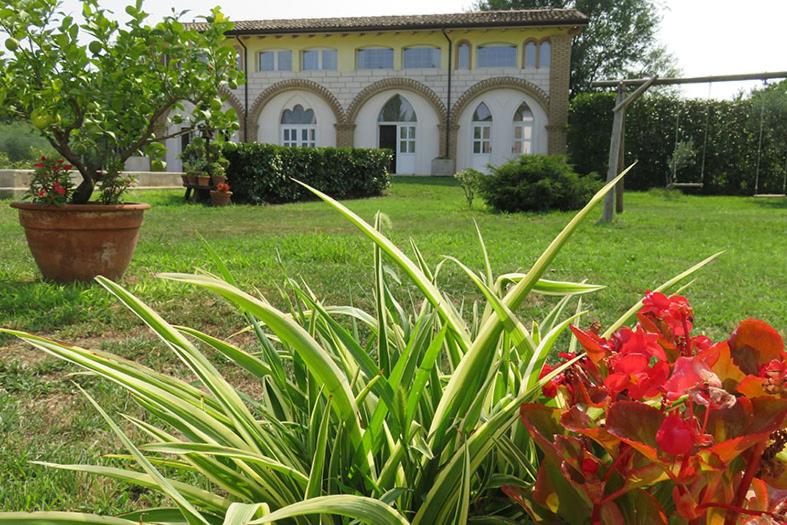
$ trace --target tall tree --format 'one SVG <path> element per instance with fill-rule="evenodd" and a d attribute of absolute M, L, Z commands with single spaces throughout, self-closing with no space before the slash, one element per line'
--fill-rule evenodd
<path fill-rule="evenodd" d="M 661 18 L 659 11 L 660 6 L 655 0 L 478 0 L 475 7 L 481 10 L 535 9 L 542 8 L 574 8 L 588 16 L 588 27 L 574 39 L 572 50 L 571 79 L 571 95 L 589 90 L 591 82 L 605 78 L 613 78 L 631 75 L 662 75 L 675 73 L 674 59 L 655 38 Z"/>

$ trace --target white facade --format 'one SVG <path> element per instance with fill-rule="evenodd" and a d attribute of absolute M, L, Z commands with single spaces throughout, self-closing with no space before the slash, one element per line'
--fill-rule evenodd
<path fill-rule="evenodd" d="M 433 159 L 450 157 L 456 170 L 472 167 L 486 171 L 488 164 L 498 165 L 521 154 L 556 152 L 564 150 L 571 34 L 577 30 L 577 15 L 569 13 L 573 23 L 538 25 L 544 14 L 512 11 L 512 26 L 499 27 L 499 15 L 479 13 L 426 16 L 440 23 L 465 19 L 474 25 L 444 30 L 431 26 L 419 29 L 425 17 L 387 17 L 380 24 L 413 24 L 411 30 L 352 30 L 352 24 L 367 24 L 367 19 L 330 19 L 338 25 L 329 29 L 276 34 L 275 27 L 287 30 L 299 21 L 259 21 L 260 33 L 253 33 L 256 22 L 249 22 L 232 43 L 239 54 L 239 62 L 247 74 L 246 84 L 226 94 L 241 118 L 240 140 L 291 146 L 389 148 L 396 154 L 394 165 L 396 174 L 432 175 Z M 393 121 L 381 117 L 382 108 L 394 97 L 401 97 L 412 109 L 411 121 Z M 183 141 L 173 138 L 167 142 L 169 169 L 181 169 L 177 158 Z M 472 116 L 481 103 L 488 111 L 488 121 L 475 123 Z M 569 16 L 560 10 L 549 10 L 551 16 Z M 489 20 L 489 28 L 476 24 L 480 20 Z"/>

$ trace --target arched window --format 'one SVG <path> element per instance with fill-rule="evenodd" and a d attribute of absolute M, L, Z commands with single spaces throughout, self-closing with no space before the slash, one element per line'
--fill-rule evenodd
<path fill-rule="evenodd" d="M 514 131 L 513 153 L 518 155 L 529 154 L 533 153 L 533 132 L 535 119 L 533 113 L 525 101 L 523 102 L 515 112 L 513 121 Z"/>
<path fill-rule="evenodd" d="M 540 43 L 539 50 L 539 68 L 546 69 L 550 68 L 551 62 L 551 46 L 550 41 L 546 40 Z"/>
<path fill-rule="evenodd" d="M 517 46 L 509 44 L 490 44 L 477 47 L 477 59 L 476 63 L 478 68 L 505 67 L 516 67 L 517 59 Z"/>
<path fill-rule="evenodd" d="M 538 48 L 536 42 L 532 41 L 525 42 L 524 53 L 524 67 L 527 69 L 535 69 L 537 66 L 538 52 Z"/>
<path fill-rule="evenodd" d="M 416 112 L 410 102 L 404 97 L 398 94 L 391 97 L 382 108 L 378 116 L 378 122 L 390 122 L 394 123 L 403 122 L 417 122 Z"/>
<path fill-rule="evenodd" d="M 471 52 L 470 44 L 465 41 L 459 43 L 457 47 L 456 65 L 456 69 L 469 70 L 471 66 L 470 64 Z"/>
<path fill-rule="evenodd" d="M 305 109 L 301 104 L 297 104 L 291 109 L 286 109 L 282 112 L 281 121 L 281 145 L 286 146 L 316 147 L 316 118 L 313 109 Z"/>
<path fill-rule="evenodd" d="M 413 68 L 439 68 L 441 60 L 441 51 L 439 47 L 417 46 L 405 48 L 403 51 L 403 67 L 408 69 Z"/>
<path fill-rule="evenodd" d="M 474 155 L 489 155 L 491 152 L 491 133 L 492 115 L 488 107 L 485 103 L 481 102 L 476 108 L 472 117 L 472 127 L 473 131 L 472 142 L 472 150 Z"/>

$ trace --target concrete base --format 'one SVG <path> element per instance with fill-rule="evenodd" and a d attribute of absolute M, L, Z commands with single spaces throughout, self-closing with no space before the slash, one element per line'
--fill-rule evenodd
<path fill-rule="evenodd" d="M 431 162 L 431 176 L 453 176 L 455 172 L 455 163 L 453 159 L 447 158 L 434 158 Z"/>
<path fill-rule="evenodd" d="M 136 171 L 125 173 L 134 177 L 137 181 L 133 189 L 138 190 L 161 189 L 176 189 L 182 187 L 181 172 L 160 172 Z M 27 191 L 34 170 L 0 170 L 0 198 L 19 198 Z M 71 172 L 70 176 L 75 185 L 81 181 L 81 175 L 77 172 Z"/>

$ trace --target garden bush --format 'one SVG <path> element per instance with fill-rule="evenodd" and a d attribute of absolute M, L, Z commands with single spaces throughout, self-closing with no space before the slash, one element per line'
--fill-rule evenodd
<path fill-rule="evenodd" d="M 596 174 L 579 176 L 563 156 L 524 155 L 492 169 L 492 173 L 480 180 L 480 193 L 488 204 L 497 211 L 509 212 L 528 211 L 568 210 L 581 208 L 601 186 Z"/>
<path fill-rule="evenodd" d="M 343 199 L 379 196 L 389 186 L 390 180 L 388 169 L 391 154 L 388 150 L 347 148 L 303 148 L 251 143 L 238 144 L 229 142 L 224 148 L 224 154 L 229 163 L 227 170 L 228 181 L 233 189 L 233 201 L 258 204 L 265 203 L 282 203 L 313 199 L 313 195 L 291 179 L 297 179 L 334 197 Z"/>

